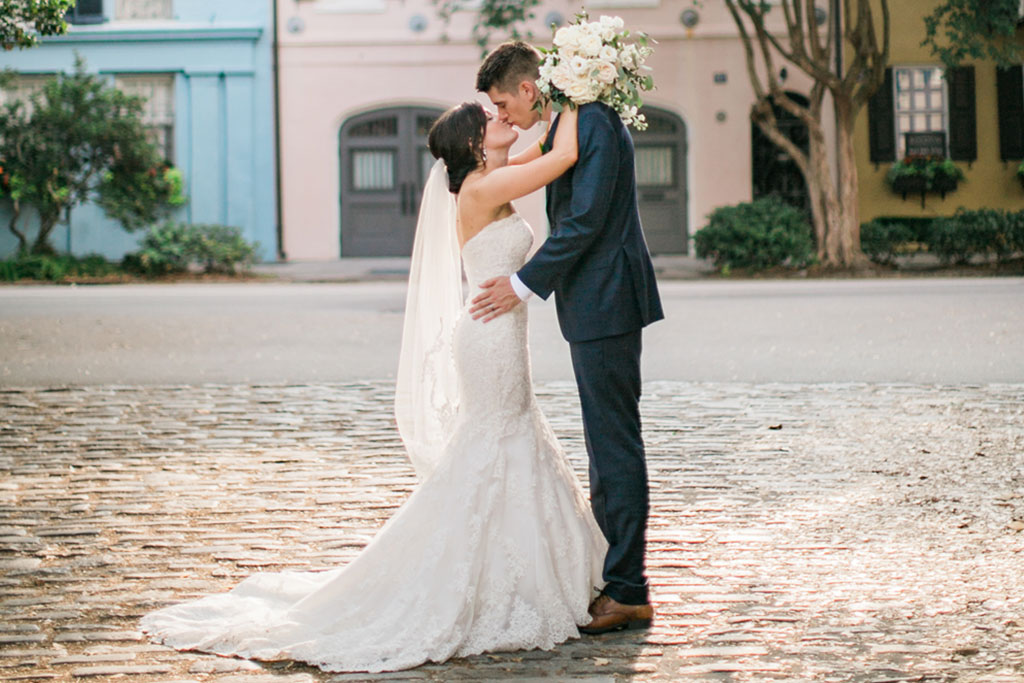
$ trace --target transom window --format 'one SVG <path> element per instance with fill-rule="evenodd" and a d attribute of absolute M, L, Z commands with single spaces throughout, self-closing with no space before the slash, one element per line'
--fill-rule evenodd
<path fill-rule="evenodd" d="M 115 86 L 124 93 L 144 98 L 142 120 L 146 128 L 150 141 L 156 144 L 168 161 L 174 161 L 174 124 L 175 120 L 174 97 L 174 74 L 122 74 L 115 76 Z"/>
<path fill-rule="evenodd" d="M 947 91 L 942 69 L 937 67 L 907 67 L 894 69 L 895 105 L 895 123 L 897 150 L 897 155 L 901 160 L 906 154 L 906 133 L 929 132 L 944 132 L 948 131 L 947 120 Z"/>

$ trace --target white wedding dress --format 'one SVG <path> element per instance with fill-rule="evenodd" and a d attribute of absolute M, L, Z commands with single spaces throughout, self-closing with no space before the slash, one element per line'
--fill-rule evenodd
<path fill-rule="evenodd" d="M 550 647 L 578 635 L 577 625 L 589 622 L 588 604 L 602 585 L 601 570 L 607 546 L 577 480 L 534 398 L 527 342 L 527 305 L 484 324 L 467 314 L 471 291 L 456 325 L 453 344 L 460 399 L 452 435 L 434 469 L 356 559 L 345 567 L 323 572 L 256 573 L 229 592 L 166 608 L 144 616 L 141 627 L 153 638 L 173 647 L 264 660 L 290 659 L 306 662 L 328 671 L 390 671 L 482 652 Z M 463 247 L 462 258 L 470 284 L 513 273 L 522 265 L 533 241 L 531 228 L 517 213 L 486 226 Z"/>

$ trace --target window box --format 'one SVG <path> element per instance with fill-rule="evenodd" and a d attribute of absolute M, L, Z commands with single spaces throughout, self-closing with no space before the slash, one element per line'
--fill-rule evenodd
<path fill-rule="evenodd" d="M 964 173 L 949 159 L 937 157 L 908 156 L 892 166 L 887 174 L 886 179 L 893 191 L 906 199 L 908 194 L 921 194 L 923 204 L 925 195 L 929 192 L 940 193 L 944 199 L 946 194 L 956 190 L 960 181 L 964 180 Z"/>
<path fill-rule="evenodd" d="M 1018 168 L 1016 174 L 1017 178 L 1020 182 L 1023 188 L 1024 186 L 1024 162 L 1022 162 Z"/>

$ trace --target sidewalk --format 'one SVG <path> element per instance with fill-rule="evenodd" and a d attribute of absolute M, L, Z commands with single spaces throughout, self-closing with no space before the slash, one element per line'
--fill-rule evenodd
<path fill-rule="evenodd" d="M 647 383 L 642 405 L 652 493 L 648 557 L 657 622 L 652 630 L 583 638 L 552 650 L 485 655 L 388 675 L 332 675 L 291 663 L 264 664 L 170 650 L 147 642 L 137 630 L 139 616 L 159 606 L 226 589 L 254 571 L 327 569 L 349 561 L 406 497 L 416 481 L 393 425 L 391 383 L 359 382 L 316 385 L 103 386 L 60 390 L 7 388 L 0 392 L 0 676 L 5 680 L 221 681 L 235 683 L 391 680 L 535 680 L 732 682 L 797 681 L 859 682 L 936 681 L 1020 683 L 1024 672 L 1024 385 L 952 386 L 832 384 Z M 584 483 L 586 464 L 574 385 L 560 381 L 539 386 L 540 403 Z"/>
<path fill-rule="evenodd" d="M 377 280 L 405 280 L 408 276 L 410 259 L 406 257 L 388 258 L 346 258 L 329 261 L 312 262 L 308 261 L 263 263 L 253 266 L 252 271 L 257 274 L 271 276 L 283 281 L 304 282 L 347 282 Z M 699 279 L 714 272 L 714 266 L 693 256 L 655 256 L 653 260 L 658 279 Z"/>

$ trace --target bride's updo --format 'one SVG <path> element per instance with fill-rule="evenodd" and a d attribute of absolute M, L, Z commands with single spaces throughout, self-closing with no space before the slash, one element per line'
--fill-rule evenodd
<path fill-rule="evenodd" d="M 435 158 L 443 159 L 447 168 L 450 191 L 454 194 L 458 193 L 464 180 L 468 174 L 484 163 L 483 144 L 488 121 L 482 105 L 476 102 L 466 102 L 450 109 L 440 116 L 430 129 L 428 136 L 428 148 Z"/>

